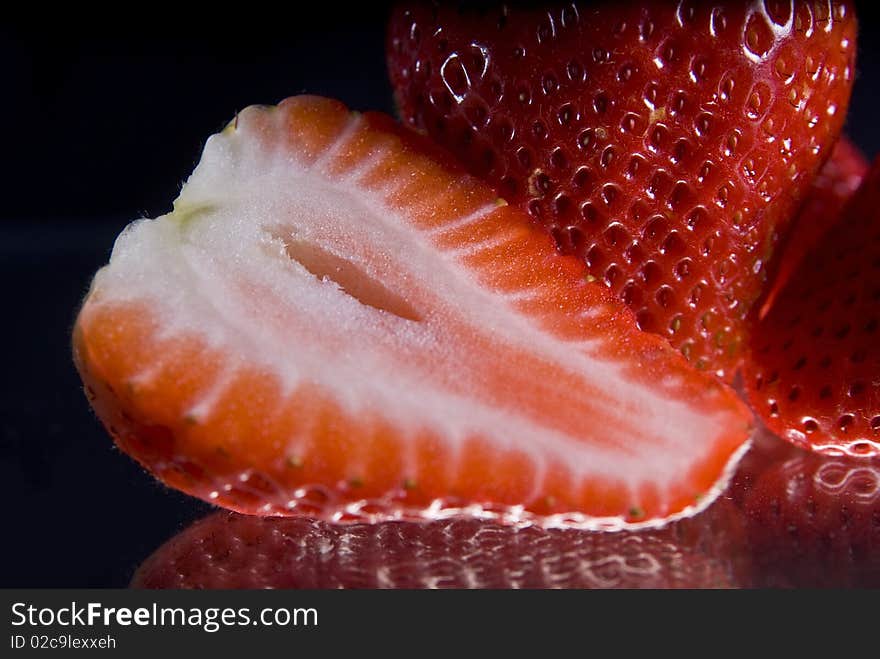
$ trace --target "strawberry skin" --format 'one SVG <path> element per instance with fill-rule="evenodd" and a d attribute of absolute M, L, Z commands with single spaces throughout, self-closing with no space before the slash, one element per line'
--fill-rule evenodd
<path fill-rule="evenodd" d="M 799 211 L 786 238 L 786 243 L 779 249 L 779 262 L 770 292 L 762 306 L 761 317 L 765 316 L 777 296 L 807 254 L 840 218 L 841 211 L 848 199 L 858 187 L 869 167 L 869 163 L 859 149 L 843 135 L 833 149 L 830 157 L 812 183 L 803 205 Z"/>
<path fill-rule="evenodd" d="M 840 219 L 801 263 L 758 326 L 743 371 L 746 391 L 753 408 L 773 431 L 799 446 L 834 455 L 868 456 L 880 455 L 880 343 L 878 339 L 880 292 L 880 166 L 876 162 L 844 210 Z"/>
<path fill-rule="evenodd" d="M 591 275 L 605 284 L 634 310 L 640 327 L 666 337 L 697 366 L 731 378 L 741 357 L 753 311 L 766 280 L 775 246 L 838 135 L 847 110 L 854 72 L 856 21 L 852 3 L 654 2 L 583 5 L 575 2 L 538 9 L 506 7 L 480 12 L 415 3 L 397 8 L 391 16 L 387 46 L 389 71 L 402 121 L 424 131 L 455 154 L 471 172 L 488 180 L 506 200 L 524 209 L 553 235 L 559 248 L 586 261 Z"/>
<path fill-rule="evenodd" d="M 384 519 L 396 510 L 432 518 L 465 510 L 496 518 L 613 528 L 651 524 L 707 505 L 749 435 L 751 416 L 732 390 L 693 369 L 660 338 L 639 331 L 630 312 L 602 286 L 587 281 L 582 262 L 556 253 L 549 238 L 520 211 L 499 201 L 490 188 L 439 157 L 429 143 L 382 114 L 353 114 L 334 100 L 297 96 L 273 108 L 249 108 L 207 143 L 202 159 L 168 216 L 133 223 L 117 240 L 109 265 L 97 274 L 74 328 L 74 356 L 93 406 L 119 446 L 169 486 L 243 513 Z"/>

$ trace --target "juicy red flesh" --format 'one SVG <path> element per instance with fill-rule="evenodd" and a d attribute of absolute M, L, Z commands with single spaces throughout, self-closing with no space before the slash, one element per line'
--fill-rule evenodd
<path fill-rule="evenodd" d="M 664 335 L 698 366 L 731 375 L 738 361 L 750 311 L 761 294 L 774 248 L 841 128 L 854 73 L 855 19 L 851 4 L 835 3 L 832 7 L 794 4 L 770 2 L 766 5 L 646 2 L 584 7 L 574 4 L 548 10 L 509 8 L 478 12 L 422 5 L 398 8 L 392 16 L 388 38 L 389 68 L 402 120 L 422 130 L 449 149 L 476 174 L 489 180 L 507 200 L 522 206 L 553 235 L 560 249 L 585 259 L 593 277 L 604 282 L 633 309 L 642 328 Z"/>
<path fill-rule="evenodd" d="M 744 371 L 746 389 L 753 408 L 776 433 L 797 444 L 827 453 L 860 456 L 880 455 L 880 277 L 880 163 L 875 163 L 863 184 L 849 202 L 840 220 L 801 264 L 758 327 Z"/>
<path fill-rule="evenodd" d="M 434 159 L 426 140 L 384 115 L 352 113 L 337 101 L 300 95 L 271 108 L 246 108 L 224 132 L 209 139 L 201 162 L 175 204 L 175 215 L 133 225 L 117 242 L 109 264 L 97 274 L 74 328 L 74 357 L 94 408 L 120 447 L 167 485 L 240 512 L 274 515 L 353 516 L 365 520 L 396 519 L 401 510 L 431 520 L 463 507 L 497 519 L 541 519 L 543 525 L 603 528 L 650 525 L 709 505 L 751 432 L 751 414 L 730 388 L 693 368 L 660 337 L 639 331 L 630 312 L 599 284 L 586 282 L 583 262 L 556 254 L 549 237 L 517 208 L 500 202 L 488 185 Z"/>

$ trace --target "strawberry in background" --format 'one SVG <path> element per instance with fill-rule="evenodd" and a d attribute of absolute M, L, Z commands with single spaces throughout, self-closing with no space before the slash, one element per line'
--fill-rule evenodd
<path fill-rule="evenodd" d="M 745 389 L 751 406 L 773 432 L 797 445 L 831 455 L 880 456 L 880 306 L 880 162 L 875 162 L 858 190 L 847 203 L 839 220 L 798 266 L 757 327 L 743 372 Z"/>
<path fill-rule="evenodd" d="M 482 10 L 413 3 L 398 7 L 391 17 L 387 46 L 389 69 L 402 121 L 429 134 L 552 234 L 559 248 L 584 260 L 593 278 L 603 282 L 634 310 L 641 328 L 666 336 L 694 364 L 731 379 L 740 360 L 755 307 L 764 290 L 776 246 L 838 136 L 846 113 L 854 74 L 856 20 L 852 3 L 720 2 L 568 3 L 535 10 L 514 5 Z"/>
<path fill-rule="evenodd" d="M 835 145 L 830 157 L 813 181 L 805 200 L 795 219 L 783 245 L 779 249 L 779 264 L 768 295 L 762 306 L 761 317 L 765 315 L 786 283 L 812 248 L 817 245 L 832 226 L 840 220 L 842 210 L 849 198 L 858 187 L 869 167 L 868 161 L 858 148 L 847 137 L 843 136 Z"/>

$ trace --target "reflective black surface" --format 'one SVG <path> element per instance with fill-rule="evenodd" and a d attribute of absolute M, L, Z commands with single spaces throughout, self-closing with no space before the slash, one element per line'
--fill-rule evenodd
<path fill-rule="evenodd" d="M 724 492 L 701 513 L 657 528 L 604 533 L 572 529 L 519 528 L 490 521 L 461 518 L 374 523 L 342 524 L 299 518 L 264 518 L 219 512 L 196 522 L 160 547 L 137 569 L 131 585 L 140 588 L 413 588 L 440 587 L 477 588 L 813 588 L 880 587 L 880 461 L 822 457 L 799 450 L 764 431 L 759 431 Z"/>
<path fill-rule="evenodd" d="M 0 575 L 0 586 L 126 586 L 141 563 L 165 542 L 211 510 L 208 506 L 159 486 L 129 459 L 119 453 L 88 407 L 70 358 L 69 334 L 77 307 L 95 270 L 107 260 L 114 236 L 129 220 L 166 211 L 198 158 L 203 140 L 250 103 L 271 103 L 301 91 L 333 96 L 358 109 L 392 110 L 383 57 L 384 6 L 369 6 L 347 16 L 335 4 L 291 22 L 272 15 L 182 17 L 158 12 L 114 26 L 83 14 L 60 18 L 48 25 L 37 16 L 17 17 L 0 25 L 0 60 L 3 79 L 0 232 L 0 277 L 4 292 L 2 319 L 3 391 L 0 400 L 0 484 L 6 516 Z M 864 8 L 858 72 L 847 131 L 870 157 L 880 151 L 880 124 L 877 120 L 878 32 Z M 778 569 L 780 584 L 792 584 L 782 568 L 792 560 L 781 554 L 776 567 L 768 563 L 764 571 Z M 847 572 L 841 579 L 869 585 L 872 577 Z M 806 558 L 806 570 L 825 570 L 817 560 Z M 867 515 L 880 520 L 880 510 Z"/>

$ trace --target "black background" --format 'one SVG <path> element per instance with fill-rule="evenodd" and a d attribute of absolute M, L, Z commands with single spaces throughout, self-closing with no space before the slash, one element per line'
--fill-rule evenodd
<path fill-rule="evenodd" d="M 231 8 L 186 16 L 185 7 L 125 6 L 125 13 L 38 13 L 0 18 L 0 277 L 4 293 L 0 326 L 3 364 L 0 403 L 0 489 L 5 504 L 0 567 L 0 587 L 125 586 L 136 566 L 166 539 L 208 510 L 207 506 L 161 487 L 116 450 L 88 407 L 70 358 L 69 335 L 77 307 L 95 270 L 107 261 L 114 236 L 132 219 L 167 212 L 181 185 L 198 160 L 204 139 L 221 128 L 240 109 L 254 103 L 274 103 L 290 95 L 306 92 L 336 97 L 355 109 L 393 110 L 384 61 L 385 4 L 353 7 L 330 3 L 303 11 L 296 2 L 282 9 L 238 3 Z M 861 2 L 858 72 L 846 130 L 871 158 L 880 151 L 880 124 L 877 120 L 879 31 Z"/>
<path fill-rule="evenodd" d="M 0 403 L 0 493 L 5 506 L 0 543 L 0 587 L 126 586 L 135 567 L 165 540 L 207 511 L 209 507 L 161 486 L 117 450 L 89 408 L 70 357 L 69 335 L 78 305 L 95 270 L 107 261 L 115 235 L 132 219 L 165 213 L 199 158 L 203 142 L 243 108 L 254 103 L 275 103 L 289 95 L 306 92 L 339 98 L 355 109 L 393 110 L 384 64 L 385 5 L 345 9 L 337 3 L 298 12 L 292 16 L 260 6 L 261 15 L 242 16 L 248 8 L 189 17 L 173 11 L 128 16 L 113 24 L 106 15 L 39 16 L 35 12 L 0 23 L 0 277 L 4 293 L 0 325 L 3 364 Z"/>

